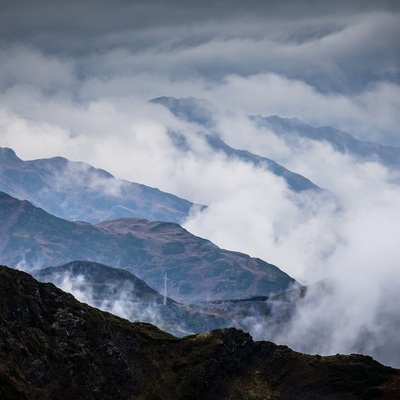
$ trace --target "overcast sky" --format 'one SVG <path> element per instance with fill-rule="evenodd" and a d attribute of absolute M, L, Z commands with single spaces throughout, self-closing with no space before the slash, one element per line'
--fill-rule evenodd
<path fill-rule="evenodd" d="M 399 113 L 400 7 L 398 1 L 379 1 L 357 0 L 329 2 L 313 1 L 239 1 L 219 0 L 211 2 L 197 1 L 124 1 L 120 0 L 52 1 L 2 1 L 0 12 L 0 56 L 1 68 L 0 83 L 3 95 L 14 86 L 29 85 L 42 94 L 66 96 L 74 101 L 83 102 L 111 96 L 133 96 L 144 101 L 163 95 L 204 97 L 225 108 L 266 115 L 296 116 L 316 125 L 334 125 L 363 138 L 399 145 Z"/>
<path fill-rule="evenodd" d="M 367 326 L 379 335 L 388 325 L 376 323 L 382 304 L 397 304 L 400 258 L 398 240 L 400 233 L 399 171 L 392 171 L 377 163 L 359 161 L 335 151 L 326 144 L 307 143 L 296 151 L 288 147 L 276 136 L 251 124 L 246 115 L 297 117 L 314 126 L 333 126 L 362 139 L 400 147 L 400 4 L 397 0 L 299 1 L 168 1 L 88 0 L 84 1 L 0 0 L 0 146 L 13 148 L 22 159 L 32 159 L 61 155 L 106 169 L 118 177 L 153 186 L 210 207 L 205 213 L 193 216 L 185 226 L 193 232 L 229 249 L 242 251 L 274 263 L 295 277 L 315 280 L 328 276 L 342 282 L 327 303 L 338 305 L 332 314 L 312 306 L 316 314 L 299 320 L 292 337 L 302 329 L 307 338 L 307 326 L 315 327 L 321 318 L 344 315 L 343 304 L 353 304 L 346 311 L 342 329 L 334 333 L 338 346 L 325 351 L 352 351 L 345 322 L 352 321 L 354 337 Z M 329 190 L 337 200 L 337 204 L 315 194 L 293 195 L 283 181 L 267 171 L 213 152 L 192 135 L 200 127 L 176 119 L 161 106 L 146 103 L 157 96 L 192 97 L 208 100 L 220 110 L 216 118 L 222 136 L 228 143 L 272 158 Z M 180 130 L 192 141 L 193 152 L 182 154 L 174 148 L 166 133 L 168 129 Z M 372 313 L 366 321 L 364 309 L 367 304 Z M 399 312 L 395 306 L 388 315 L 395 315 Z"/>

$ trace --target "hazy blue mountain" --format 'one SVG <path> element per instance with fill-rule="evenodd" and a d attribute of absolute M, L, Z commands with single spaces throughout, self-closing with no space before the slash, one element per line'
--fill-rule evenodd
<path fill-rule="evenodd" d="M 163 304 L 163 295 L 149 286 L 142 280 L 137 277 L 126 270 L 118 268 L 113 268 L 100 263 L 88 261 L 74 261 L 60 266 L 52 266 L 45 268 L 32 271 L 32 275 L 37 279 L 44 282 L 51 282 L 58 286 L 71 283 L 75 284 L 77 291 L 87 291 L 94 303 L 93 306 L 99 306 L 104 300 L 111 299 L 118 299 L 124 291 L 124 298 L 133 301 L 152 304 Z M 172 299 L 168 298 L 168 303 L 172 302 L 176 304 Z M 73 280 L 73 282 L 68 281 Z"/>
<path fill-rule="evenodd" d="M 280 331 L 286 328 L 296 308 L 297 301 L 305 295 L 306 287 L 300 287 L 268 296 L 259 296 L 243 299 L 218 300 L 186 305 L 169 298 L 164 306 L 164 296 L 151 288 L 143 281 L 126 270 L 110 267 L 99 263 L 88 261 L 74 261 L 64 265 L 35 270 L 30 273 L 41 282 L 51 282 L 60 288 L 74 295 L 77 299 L 97 308 L 104 310 L 133 321 L 149 322 L 166 331 L 177 336 L 201 332 L 219 328 L 236 327 L 254 335 L 254 321 L 262 322 L 266 328 L 262 338 L 272 338 Z"/>
<path fill-rule="evenodd" d="M 164 271 L 168 271 L 169 285 L 169 295 L 177 301 L 188 303 L 197 300 L 211 300 L 240 298 L 263 295 L 281 291 L 296 282 L 277 267 L 259 259 L 240 253 L 221 249 L 209 241 L 192 235 L 176 223 L 152 222 L 147 220 L 134 218 L 125 218 L 104 222 L 94 225 L 83 222 L 71 222 L 52 215 L 26 201 L 21 201 L 0 192 L 0 232 L 2 240 L 0 244 L 0 258 L 2 262 L 13 267 L 42 268 L 51 265 L 59 265 L 76 260 L 93 261 L 128 270 L 157 290 L 162 289 Z"/>
<path fill-rule="evenodd" d="M 150 100 L 151 103 L 163 105 L 165 107 L 172 113 L 183 120 L 197 123 L 208 128 L 213 128 L 215 123 L 214 118 L 214 114 L 216 109 L 214 105 L 208 101 L 191 97 L 178 99 L 173 97 L 162 96 L 162 97 L 155 98 Z"/>
<path fill-rule="evenodd" d="M 26 199 L 56 216 L 70 220 L 79 220 L 93 223 L 123 217 L 135 217 L 172 222 L 181 222 L 186 218 L 193 203 L 175 196 L 147 186 L 118 179 L 105 171 L 81 162 L 73 162 L 61 157 L 28 161 L 22 161 L 10 148 L 0 148 L 0 190 L 22 200 Z"/>
<path fill-rule="evenodd" d="M 270 159 L 256 155 L 248 151 L 235 149 L 229 146 L 216 136 L 199 133 L 198 135 L 204 139 L 204 140 L 212 150 L 223 153 L 230 158 L 235 158 L 245 162 L 250 163 L 257 167 L 261 167 L 266 169 L 278 176 L 284 178 L 289 188 L 297 192 L 308 190 L 322 190 L 308 179 L 301 175 L 290 171 L 274 161 Z M 185 136 L 177 133 L 170 133 L 169 135 L 177 147 L 182 147 L 186 152 L 190 147 L 185 138 Z"/>
<path fill-rule="evenodd" d="M 206 313 L 204 309 L 197 310 L 190 306 L 181 304 L 170 298 L 166 298 L 166 304 L 164 304 L 164 296 L 150 287 L 143 281 L 128 271 L 118 268 L 113 268 L 99 263 L 88 261 L 74 261 L 64 265 L 46 268 L 39 270 L 32 271 L 32 275 L 41 282 L 50 282 L 74 295 L 80 300 L 92 306 L 128 319 L 133 322 L 137 321 L 151 323 L 164 330 L 177 336 L 181 336 L 213 329 L 232 326 L 231 321 L 213 313 Z"/>
<path fill-rule="evenodd" d="M 281 118 L 275 115 L 267 117 L 256 116 L 252 116 L 251 119 L 260 126 L 267 127 L 284 139 L 287 144 L 293 147 L 300 147 L 300 138 L 305 138 L 317 141 L 327 142 L 338 152 L 351 154 L 359 158 L 364 161 L 377 161 L 389 167 L 400 168 L 400 148 L 381 145 L 377 143 L 362 141 L 349 134 L 331 127 L 313 127 L 296 118 Z"/>
<path fill-rule="evenodd" d="M 363 141 L 349 134 L 328 126 L 320 127 L 313 127 L 296 118 L 282 118 L 275 115 L 266 117 L 260 116 L 249 116 L 250 120 L 260 126 L 266 127 L 285 140 L 288 145 L 294 148 L 301 147 L 300 139 L 305 138 L 317 141 L 323 141 L 328 143 L 338 152 L 351 154 L 365 161 L 377 161 L 389 167 L 400 168 L 400 148 L 381 145 L 377 143 Z M 207 101 L 191 98 L 176 99 L 171 97 L 160 97 L 150 101 L 165 106 L 175 115 L 184 120 L 197 123 L 205 127 L 211 135 L 218 136 L 216 129 L 214 116 L 217 111 L 216 107 Z M 291 187 L 297 190 L 303 188 L 308 189 L 307 185 L 298 178 L 289 179 L 291 172 L 286 170 L 281 166 L 277 167 L 275 163 L 271 160 L 246 152 L 243 160 L 248 161 L 259 162 L 263 159 L 266 167 L 270 162 L 270 170 L 278 176 L 283 175 Z M 229 148 L 228 154 L 234 154 L 239 158 L 243 157 L 240 151 Z M 221 150 L 226 151 L 222 148 L 229 145 L 224 143 Z M 216 149 L 220 142 L 216 141 Z"/>
<path fill-rule="evenodd" d="M 222 153 L 231 158 L 235 158 L 247 163 L 251 163 L 255 166 L 264 168 L 276 175 L 283 178 L 291 189 L 297 192 L 305 190 L 319 190 L 320 188 L 302 175 L 292 172 L 271 159 L 254 154 L 248 151 L 233 148 L 219 138 L 214 126 L 213 115 L 213 106 L 209 103 L 203 100 L 197 100 L 193 98 L 177 99 L 169 97 L 162 97 L 151 100 L 151 103 L 160 104 L 168 108 L 174 114 L 180 118 L 190 122 L 195 122 L 205 127 L 207 131 L 206 133 L 195 133 L 202 138 L 213 151 Z M 170 136 L 177 147 L 186 152 L 190 147 L 184 135 L 177 132 L 169 132 Z"/>

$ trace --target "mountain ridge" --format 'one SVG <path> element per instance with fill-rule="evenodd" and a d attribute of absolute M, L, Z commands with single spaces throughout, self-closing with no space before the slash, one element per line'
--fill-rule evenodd
<path fill-rule="evenodd" d="M 391 146 L 386 146 L 375 142 L 365 141 L 359 139 L 350 134 L 328 126 L 314 127 L 297 118 L 282 118 L 276 115 L 266 117 L 258 116 L 250 116 L 250 119 L 260 126 L 268 127 L 285 140 L 287 144 L 294 146 L 298 145 L 300 138 L 305 138 L 317 141 L 323 141 L 328 143 L 337 151 L 341 153 L 348 153 L 367 161 L 377 161 L 391 168 L 400 168 L 400 148 Z"/>
<path fill-rule="evenodd" d="M 387 146 L 373 142 L 361 140 L 350 134 L 328 126 L 314 127 L 308 124 L 296 117 L 288 118 L 283 118 L 276 115 L 267 116 L 255 115 L 248 115 L 249 121 L 254 123 L 259 127 L 266 127 L 274 132 L 277 136 L 281 138 L 293 149 L 301 147 L 300 139 L 304 138 L 319 142 L 320 141 L 328 143 L 337 151 L 350 154 L 364 161 L 377 161 L 391 168 L 400 168 L 400 148 L 391 146 Z M 169 109 L 171 113 L 183 120 L 196 123 L 204 127 L 213 136 L 218 136 L 218 130 L 216 126 L 214 114 L 217 113 L 217 107 L 208 101 L 191 97 L 187 98 L 176 98 L 164 96 L 149 100 L 155 104 L 159 104 Z M 292 173 L 284 167 L 278 164 L 280 168 L 275 172 L 279 177 L 281 168 L 286 169 L 285 179 Z M 267 160 L 274 161 L 260 155 L 251 154 L 257 158 L 261 157 Z M 240 158 L 240 152 L 236 155 Z M 268 166 L 267 161 L 264 165 Z"/>
<path fill-rule="evenodd" d="M 166 297 L 148 286 L 145 282 L 126 270 L 88 261 L 74 261 L 64 265 L 31 271 L 31 273 L 38 281 L 51 283 L 73 295 L 79 300 L 92 306 L 130 320 L 150 323 L 167 332 L 179 337 L 212 329 L 229 327 L 229 321 L 222 316 L 220 317 L 193 307 L 178 303 L 170 297 Z"/>
<path fill-rule="evenodd" d="M 289 188 L 296 192 L 308 190 L 322 190 L 318 186 L 305 177 L 289 170 L 275 161 L 266 157 L 252 153 L 246 150 L 241 150 L 231 147 L 220 138 L 214 127 L 213 116 L 211 109 L 213 108 L 212 104 L 205 101 L 192 98 L 177 99 L 169 97 L 161 97 L 150 100 L 151 103 L 161 105 L 165 107 L 174 115 L 189 122 L 194 122 L 199 124 L 206 128 L 207 132 L 197 132 L 197 137 L 202 138 L 209 148 L 216 152 L 223 153 L 228 157 L 252 164 L 256 167 L 264 168 L 279 177 L 284 179 Z M 185 137 L 182 133 L 176 132 L 169 132 L 169 135 L 176 147 L 187 151 L 189 147 Z"/>
<path fill-rule="evenodd" d="M 123 399 L 161 400 L 198 399 L 242 399 L 301 400 L 317 398 L 352 400 L 361 399 L 393 399 L 400 390 L 400 371 L 380 364 L 369 357 L 358 355 L 321 357 L 297 353 L 284 346 L 278 346 L 270 342 L 254 342 L 248 334 L 234 329 L 217 330 L 178 339 L 148 324 L 132 323 L 79 302 L 53 285 L 40 283 L 24 272 L 0 266 L 0 332 L 2 339 L 0 346 L 0 397 L 5 400 L 34 400 L 47 398 L 68 399 L 76 397 L 84 400 Z"/>
<path fill-rule="evenodd" d="M 194 236 L 177 224 L 133 218 L 125 218 L 104 222 L 94 225 L 84 222 L 71 222 L 52 215 L 26 201 L 22 202 L 6 194 L 0 192 L 0 216 L 3 222 L 0 232 L 3 239 L 0 245 L 0 256 L 3 263 L 16 267 L 29 261 L 29 269 L 42 268 L 51 265 L 59 265 L 76 260 L 87 260 L 125 269 L 142 279 L 154 289 L 162 288 L 164 271 L 168 271 L 170 296 L 178 301 L 186 303 L 191 301 L 246 297 L 280 291 L 297 282 L 275 266 L 259 259 L 240 253 L 221 249 L 208 240 Z"/>
<path fill-rule="evenodd" d="M 0 148 L 0 190 L 22 200 L 25 199 L 55 215 L 68 220 L 80 220 L 94 223 L 109 219 L 114 219 L 120 217 L 139 217 L 178 223 L 184 221 L 188 216 L 194 203 L 176 196 L 145 185 L 115 178 L 112 174 L 102 169 L 95 168 L 84 162 L 74 162 L 62 157 L 22 161 L 11 148 Z"/>

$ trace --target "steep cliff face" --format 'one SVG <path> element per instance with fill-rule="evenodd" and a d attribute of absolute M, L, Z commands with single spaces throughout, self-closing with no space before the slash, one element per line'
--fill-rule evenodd
<path fill-rule="evenodd" d="M 353 399 L 394 399 L 400 392 L 400 371 L 383 366 L 368 357 L 358 355 L 323 357 L 299 354 L 284 346 L 278 346 L 270 342 L 254 342 L 249 335 L 234 329 L 218 330 L 178 339 L 148 324 L 132 323 L 80 303 L 51 284 L 39 283 L 28 274 L 0 266 L 0 399 L 144 399 Z"/>

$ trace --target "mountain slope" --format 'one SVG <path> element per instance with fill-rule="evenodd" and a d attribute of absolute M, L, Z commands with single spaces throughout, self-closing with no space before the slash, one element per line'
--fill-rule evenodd
<path fill-rule="evenodd" d="M 181 336 L 219 328 L 235 327 L 250 333 L 253 337 L 260 338 L 260 332 L 258 327 L 261 320 L 264 326 L 261 338 L 269 340 L 282 330 L 288 329 L 287 325 L 296 308 L 297 301 L 305 295 L 307 287 L 302 287 L 270 296 L 259 296 L 246 299 L 238 299 L 222 300 L 186 305 L 177 302 L 170 298 L 163 304 L 163 296 L 149 287 L 148 285 L 128 271 L 89 261 L 75 261 L 64 265 L 31 271 L 32 275 L 41 282 L 50 282 L 65 291 L 74 295 L 77 299 L 102 310 L 107 311 L 131 321 L 138 321 L 151 323 L 163 330 L 177 336 Z"/>
<path fill-rule="evenodd" d="M 400 371 L 383 366 L 370 358 L 359 355 L 322 357 L 297 353 L 284 346 L 277 346 L 270 342 L 253 342 L 250 336 L 234 329 L 219 330 L 179 339 L 167 334 L 148 324 L 132 323 L 82 304 L 52 285 L 39 283 L 27 274 L 0 266 L 0 398 L 5 400 L 32 399 L 140 399 L 144 400 L 157 399 L 269 399 L 273 400 L 288 399 L 294 400 L 311 399 L 394 399 L 399 392 Z"/>
<path fill-rule="evenodd" d="M 37 279 L 43 282 L 51 282 L 58 286 L 62 285 L 66 280 L 75 278 L 78 290 L 89 289 L 95 302 L 110 298 L 114 298 L 119 295 L 123 288 L 128 291 L 130 301 L 139 301 L 145 303 L 152 303 L 163 304 L 163 295 L 148 286 L 145 282 L 129 272 L 122 269 L 109 267 L 103 264 L 87 261 L 74 261 L 64 265 L 36 270 L 32 271 L 32 275 Z M 172 302 L 172 298 L 167 301 Z"/>
<path fill-rule="evenodd" d="M 286 144 L 295 149 L 302 146 L 301 139 L 305 138 L 315 141 L 320 141 L 329 143 L 336 151 L 353 155 L 363 161 L 377 161 L 391 168 L 400 168 L 400 148 L 381 145 L 377 143 L 362 141 L 349 134 L 331 127 L 313 127 L 296 118 L 281 118 L 275 115 L 266 117 L 258 116 L 248 116 L 257 126 L 266 127 L 283 139 L 285 140 Z M 191 97 L 187 98 L 178 99 L 170 97 L 160 97 L 155 99 L 149 100 L 153 103 L 162 105 L 169 109 L 174 115 L 183 120 L 199 124 L 206 128 L 208 132 L 216 134 L 216 115 L 218 111 L 216 107 L 207 101 L 196 99 Z M 302 181 L 299 187 L 299 178 L 297 178 L 297 185 L 292 186 L 289 180 L 289 185 L 296 190 L 299 188 L 307 189 L 307 183 Z M 277 171 L 270 170 L 280 177 L 283 166 L 280 165 Z M 250 153 L 252 157 L 246 156 L 249 161 L 255 156 L 254 162 L 261 157 Z M 285 179 L 289 178 L 291 172 L 286 169 Z M 237 158 L 241 158 L 240 150 L 235 150 Z M 264 161 L 266 167 L 268 167 L 268 162 Z M 269 160 L 262 157 L 265 160 Z"/>
<path fill-rule="evenodd" d="M 362 141 L 349 134 L 330 127 L 313 127 L 296 118 L 281 118 L 277 116 L 262 117 L 260 116 L 252 116 L 251 118 L 257 125 L 267 127 L 284 139 L 289 146 L 296 147 L 301 146 L 300 141 L 302 137 L 316 141 L 328 142 L 337 152 L 351 154 L 364 161 L 377 161 L 391 168 L 400 168 L 400 148 L 381 145 L 377 143 Z"/>
<path fill-rule="evenodd" d="M 296 192 L 299 192 L 307 190 L 322 190 L 320 188 L 308 179 L 299 174 L 290 171 L 276 162 L 270 159 L 256 155 L 248 151 L 235 149 L 229 146 L 215 135 L 199 134 L 197 135 L 202 138 L 207 145 L 214 151 L 218 152 L 222 152 L 225 156 L 243 161 L 243 162 L 252 164 L 256 167 L 263 168 L 269 171 L 275 175 L 284 179 L 286 182 L 289 188 Z M 184 136 L 176 133 L 170 133 L 170 137 L 171 137 L 176 146 L 180 146 L 185 148 L 185 151 L 190 148 Z"/>
<path fill-rule="evenodd" d="M 77 299 L 102 310 L 107 311 L 131 321 L 136 321 L 152 323 L 165 331 L 178 336 L 201 332 L 207 330 L 232 326 L 229 320 L 222 317 L 218 317 L 200 310 L 196 310 L 191 306 L 187 306 L 179 303 L 168 297 L 164 306 L 164 296 L 151 288 L 144 282 L 126 270 L 111 267 L 88 261 L 75 261 L 64 265 L 32 271 L 32 275 L 40 281 L 53 283 L 60 288 L 74 295 Z"/>
<path fill-rule="evenodd" d="M 173 97 L 162 96 L 150 100 L 149 102 L 155 104 L 159 104 L 165 107 L 173 114 L 179 118 L 189 122 L 194 122 L 207 128 L 213 128 L 215 123 L 214 116 L 216 108 L 213 104 L 205 100 L 199 99 L 193 97 L 181 98 L 178 99 Z"/>
<path fill-rule="evenodd" d="M 161 222 L 151 222 L 141 219 L 125 218 L 93 225 L 81 222 L 70 222 L 53 216 L 25 201 L 20 201 L 0 192 L 0 217 L 2 221 L 0 228 L 1 239 L 0 246 L 0 261 L 14 267 L 26 263 L 26 268 L 42 268 L 49 265 L 59 265 L 76 260 L 94 261 L 111 266 L 126 269 L 147 283 L 154 289 L 162 289 L 164 271 L 168 271 L 169 285 L 169 295 L 177 301 L 188 303 L 199 300 L 213 300 L 248 297 L 279 292 L 296 282 L 276 266 L 244 254 L 220 249 L 209 241 L 192 235 L 177 224 Z"/>
<path fill-rule="evenodd" d="M 231 147 L 219 138 L 215 131 L 213 119 L 213 106 L 207 102 L 193 98 L 179 99 L 168 97 L 161 97 L 150 100 L 152 103 L 162 105 L 169 109 L 173 114 L 182 119 L 191 122 L 199 123 L 207 129 L 208 133 L 197 133 L 198 137 L 202 138 L 212 151 L 225 154 L 228 157 L 237 159 L 247 163 L 250 163 L 257 167 L 261 167 L 284 179 L 292 190 L 298 192 L 306 190 L 320 190 L 320 188 L 308 179 L 299 174 L 292 172 L 276 162 L 268 158 L 257 155 L 245 150 L 235 149 Z M 180 148 L 184 151 L 187 151 L 189 147 L 184 135 L 176 132 L 169 133 L 176 147 Z"/>
<path fill-rule="evenodd" d="M 178 197 L 147 186 L 118 179 L 105 171 L 81 162 L 73 162 L 61 157 L 28 161 L 24 161 L 17 157 L 13 150 L 6 148 L 0 148 L 0 190 L 22 200 L 25 199 L 55 215 L 68 220 L 80 220 L 94 223 L 109 219 L 124 217 L 136 217 L 173 222 L 181 222 L 188 216 L 192 203 Z"/>

